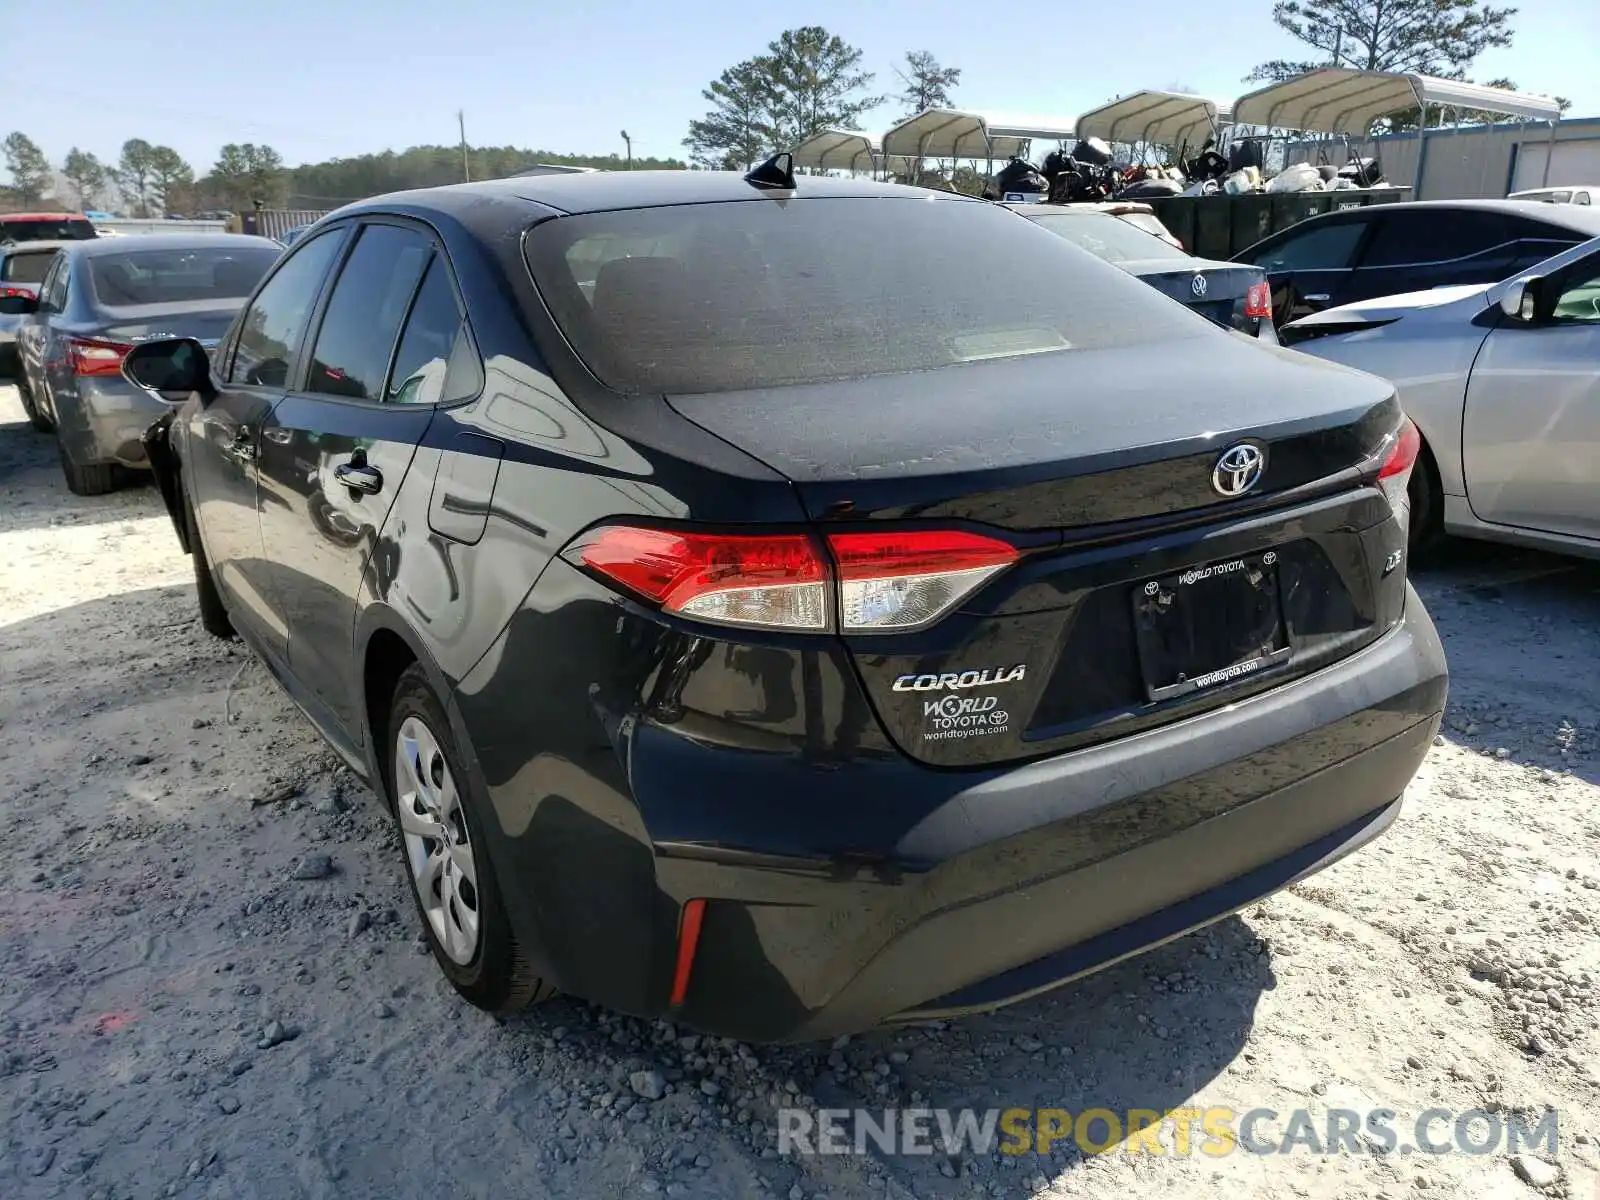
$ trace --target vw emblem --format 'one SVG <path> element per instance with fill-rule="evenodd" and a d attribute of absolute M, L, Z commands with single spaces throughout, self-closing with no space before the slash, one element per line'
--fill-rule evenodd
<path fill-rule="evenodd" d="M 1196 274 L 1191 281 L 1191 288 L 1195 297 L 1202 298 L 1206 296 L 1208 288 L 1208 283 L 1205 277 L 1200 274 Z"/>
<path fill-rule="evenodd" d="M 1214 488 L 1220 495 L 1231 498 L 1241 496 L 1256 486 L 1263 474 L 1266 456 L 1262 448 L 1250 443 L 1240 443 L 1224 451 L 1213 470 L 1212 480 Z"/>

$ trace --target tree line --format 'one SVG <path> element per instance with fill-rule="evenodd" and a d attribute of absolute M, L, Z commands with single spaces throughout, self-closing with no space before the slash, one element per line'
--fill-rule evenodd
<path fill-rule="evenodd" d="M 258 201 L 268 208 L 324 209 L 390 191 L 461 182 L 464 172 L 473 179 L 501 178 L 540 163 L 618 170 L 626 164 L 616 155 L 573 155 L 511 147 L 469 147 L 465 167 L 460 146 L 422 146 L 288 167 L 272 146 L 245 143 L 224 145 L 210 171 L 200 177 L 174 149 L 136 138 L 125 141 L 116 160 L 106 161 L 74 145 L 57 166 L 33 140 L 22 132 L 11 132 L 0 145 L 12 182 L 0 195 L 11 207 L 36 208 L 53 201 L 53 207 L 118 211 L 130 217 L 248 211 Z M 633 160 L 635 169 L 683 169 L 687 164 L 673 159 L 644 157 Z"/>
<path fill-rule="evenodd" d="M 782 32 L 765 50 L 726 69 L 701 92 L 711 108 L 690 123 L 684 143 L 695 165 L 716 169 L 746 169 L 775 152 L 790 149 L 823 128 L 860 128 L 863 118 L 888 102 L 897 106 L 889 125 L 928 108 L 949 106 L 962 69 L 943 66 L 927 51 L 908 51 L 894 70 L 901 88 L 890 96 L 874 92 L 875 73 L 863 68 L 864 52 L 821 26 L 807 26 Z M 1511 46 L 1514 8 L 1496 7 L 1478 0 L 1277 0 L 1271 16 L 1280 30 L 1321 58 L 1281 59 L 1259 65 L 1245 81 L 1277 81 L 1330 65 L 1464 79 L 1482 52 Z M 1417 128 L 1425 114 L 1415 111 L 1388 116 L 1373 129 L 1377 133 Z M 1500 115 L 1474 112 L 1458 114 L 1467 123 L 1504 120 Z M 1489 85 L 1514 89 L 1512 81 L 1497 78 Z M 1438 113 L 1429 112 L 1428 124 L 1437 124 Z"/>

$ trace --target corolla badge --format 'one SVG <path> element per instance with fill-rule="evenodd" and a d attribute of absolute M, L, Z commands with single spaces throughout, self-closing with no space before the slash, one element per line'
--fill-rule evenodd
<path fill-rule="evenodd" d="M 1213 487 L 1222 496 L 1232 498 L 1244 495 L 1257 485 L 1264 471 L 1266 456 L 1262 447 L 1249 443 L 1240 443 L 1225 450 L 1214 467 L 1212 478 Z"/>
<path fill-rule="evenodd" d="M 920 692 L 981 687 L 1007 684 L 1023 681 L 1026 672 L 1024 663 L 1008 667 L 989 667 L 978 670 L 923 674 L 908 674 L 897 677 L 893 685 L 893 690 L 899 692 L 915 691 Z"/>
<path fill-rule="evenodd" d="M 1202 298 L 1206 296 L 1208 289 L 1208 282 L 1205 275 L 1197 274 L 1192 277 L 1191 284 L 1191 289 L 1194 296 L 1198 298 Z"/>

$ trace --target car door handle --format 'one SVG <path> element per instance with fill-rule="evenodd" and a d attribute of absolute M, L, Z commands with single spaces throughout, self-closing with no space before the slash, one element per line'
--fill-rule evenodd
<path fill-rule="evenodd" d="M 264 431 L 262 436 L 266 439 L 280 445 L 288 445 L 293 439 L 293 430 L 275 427 Z"/>
<path fill-rule="evenodd" d="M 336 481 L 354 492 L 369 494 L 376 494 L 381 490 L 383 479 L 380 471 L 370 466 L 346 463 L 336 466 L 333 473 Z"/>
<path fill-rule="evenodd" d="M 1303 300 L 1310 303 L 1325 303 L 1329 302 L 1331 298 L 1331 294 L 1325 293 L 1314 293 L 1303 295 Z"/>

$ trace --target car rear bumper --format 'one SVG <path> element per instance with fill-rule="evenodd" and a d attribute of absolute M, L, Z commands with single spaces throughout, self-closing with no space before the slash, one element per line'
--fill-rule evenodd
<path fill-rule="evenodd" d="M 613 1007 L 755 1041 L 811 1040 L 894 1021 L 994 1007 L 1048 989 L 1214 921 L 1348 853 L 1384 829 L 1437 731 L 1449 683 L 1442 647 L 1420 600 L 1408 590 L 1405 619 L 1369 647 L 1317 673 L 1191 720 L 1004 770 L 971 773 L 922 767 L 903 758 L 872 764 L 805 762 L 650 723 L 619 732 L 626 786 L 603 798 L 577 762 L 532 764 L 489 790 L 501 824 L 490 848 L 521 940 L 557 985 Z M 679 961 L 681 913 L 692 899 L 705 903 L 682 1004 L 668 1003 Z M 834 686 L 820 666 L 819 695 Z"/>
<path fill-rule="evenodd" d="M 78 380 L 76 398 L 57 395 L 58 425 L 63 443 L 73 460 L 81 465 L 115 462 L 131 468 L 148 469 L 149 463 L 143 440 L 144 433 L 166 410 L 167 406 L 161 401 L 122 379 L 85 377 Z"/>

